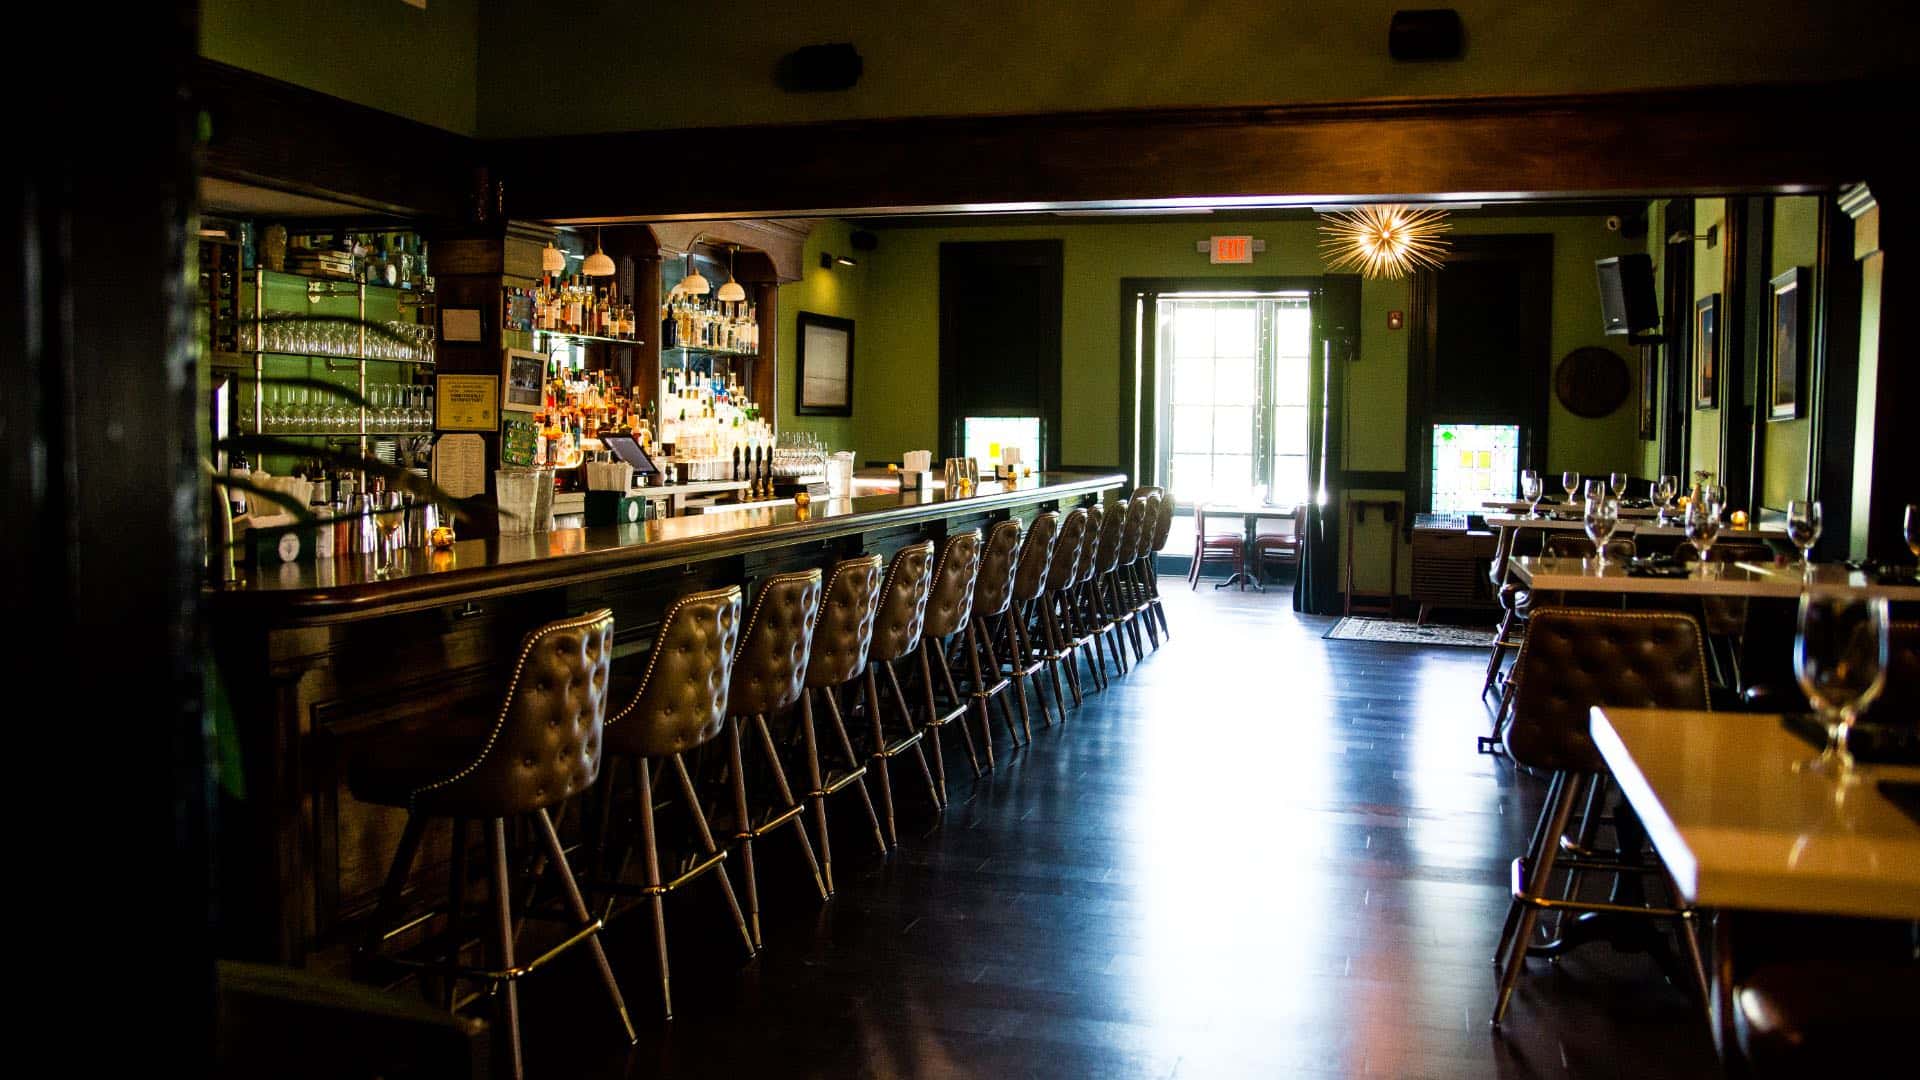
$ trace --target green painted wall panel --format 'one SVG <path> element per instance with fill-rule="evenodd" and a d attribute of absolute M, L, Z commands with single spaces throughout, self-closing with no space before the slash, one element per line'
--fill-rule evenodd
<path fill-rule="evenodd" d="M 875 355 L 871 328 L 864 316 L 862 300 L 868 279 L 875 272 L 870 259 L 861 258 L 858 266 L 825 269 L 819 266 L 820 252 L 847 253 L 851 248 L 848 223 L 838 219 L 819 221 L 807 238 L 803 260 L 804 274 L 800 281 L 781 285 L 778 294 L 779 332 L 777 342 L 777 401 L 773 403 L 781 430 L 800 430 L 817 434 L 834 449 L 852 449 L 864 453 L 856 433 L 854 418 L 795 415 L 797 364 L 797 314 L 802 311 L 854 320 L 855 415 L 859 416 L 868 404 L 859 382 Z"/>
<path fill-rule="evenodd" d="M 1810 416 L 1799 419 L 1769 422 L 1765 433 L 1761 505 L 1784 510 L 1788 500 L 1805 497 L 1807 490 L 1807 471 L 1813 422 Z M 1810 197 L 1774 198 L 1770 277 L 1795 267 L 1813 269 L 1818 259 L 1821 199 Z M 1813 313 L 1803 307 L 1802 319 L 1812 319 Z M 1810 355 L 1802 359 L 1803 364 L 1811 363 Z"/>
<path fill-rule="evenodd" d="M 1696 409 L 1692 414 L 1688 471 L 1706 470 L 1719 474 L 1722 407 L 1711 409 Z M 1694 257 L 1695 298 L 1697 302 L 1711 294 L 1725 292 L 1725 244 L 1709 248 L 1704 239 L 1695 239 Z M 1704 237 L 1710 229 L 1723 227 L 1727 200 L 1716 198 L 1695 200 L 1694 231 L 1697 237 Z M 1689 388 L 1697 385 L 1698 373 L 1689 361 Z M 1723 294 L 1721 309 L 1723 325 L 1726 315 L 1726 298 Z M 1723 394 L 1718 402 L 1721 407 L 1727 404 Z M 1727 361 L 1723 354 L 1717 361 L 1724 365 Z"/>

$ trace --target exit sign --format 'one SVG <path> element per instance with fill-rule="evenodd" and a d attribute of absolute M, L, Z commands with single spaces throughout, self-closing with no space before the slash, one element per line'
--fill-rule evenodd
<path fill-rule="evenodd" d="M 1211 236 L 1209 255 L 1211 264 L 1249 264 L 1253 261 L 1254 251 L 1253 237 L 1245 235 L 1238 236 Z"/>

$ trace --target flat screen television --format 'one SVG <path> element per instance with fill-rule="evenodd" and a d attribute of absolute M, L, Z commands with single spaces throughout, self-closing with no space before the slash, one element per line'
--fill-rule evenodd
<path fill-rule="evenodd" d="M 1596 267 L 1603 317 L 1603 332 L 1609 335 L 1630 335 L 1654 330 L 1660 325 L 1651 257 L 1643 252 L 1596 260 Z"/>

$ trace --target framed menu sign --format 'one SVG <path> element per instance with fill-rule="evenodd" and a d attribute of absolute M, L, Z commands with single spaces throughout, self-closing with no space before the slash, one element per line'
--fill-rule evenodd
<path fill-rule="evenodd" d="M 441 374 L 436 376 L 436 405 L 435 428 L 441 431 L 494 431 L 498 429 L 500 396 L 498 376 Z"/>

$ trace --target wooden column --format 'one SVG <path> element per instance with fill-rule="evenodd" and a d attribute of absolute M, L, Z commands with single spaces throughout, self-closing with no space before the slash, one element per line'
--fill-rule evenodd
<path fill-rule="evenodd" d="M 657 397 L 661 365 L 661 258 L 656 245 L 648 252 L 636 251 L 634 257 L 634 307 L 640 344 L 633 350 L 633 370 L 630 388 L 637 410 L 645 417 Z"/>
<path fill-rule="evenodd" d="M 768 423 L 777 429 L 778 404 L 776 400 L 778 389 L 777 367 L 779 315 L 778 308 L 778 284 L 774 282 L 762 282 L 755 285 L 755 300 L 759 333 L 759 357 L 754 363 L 751 392 L 755 402 L 759 404 Z"/>

